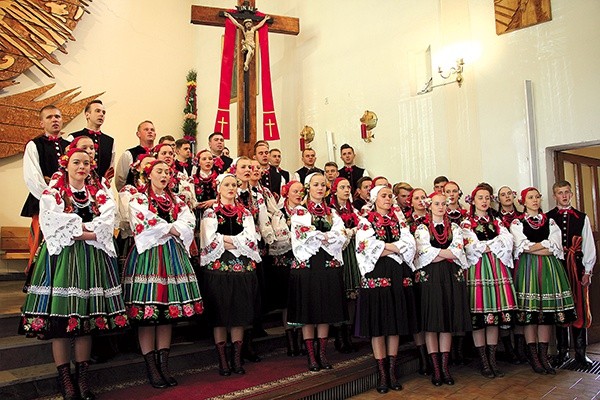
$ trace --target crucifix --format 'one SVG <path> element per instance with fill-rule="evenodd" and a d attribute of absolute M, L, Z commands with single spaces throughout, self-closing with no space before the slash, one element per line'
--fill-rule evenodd
<path fill-rule="evenodd" d="M 200 25 L 219 26 L 226 26 L 226 22 L 229 16 L 239 22 L 241 27 L 245 27 L 247 31 L 241 31 L 237 36 L 237 81 L 241 88 L 238 92 L 237 109 L 237 142 L 239 155 L 252 156 L 253 146 L 257 139 L 256 132 L 256 82 L 256 70 L 255 57 L 248 53 L 248 43 L 241 43 L 253 28 L 252 36 L 261 24 L 268 23 L 270 32 L 294 35 L 299 35 L 299 18 L 272 15 L 266 20 L 264 15 L 258 15 L 255 6 L 255 0 L 239 0 L 235 10 L 229 10 L 220 8 L 201 6 L 191 6 L 191 23 Z M 264 115 L 266 128 L 271 130 L 275 124 L 268 111 Z M 216 127 L 220 127 L 222 133 L 224 126 L 229 123 L 217 113 Z M 254 50 L 254 46 L 250 50 Z"/>

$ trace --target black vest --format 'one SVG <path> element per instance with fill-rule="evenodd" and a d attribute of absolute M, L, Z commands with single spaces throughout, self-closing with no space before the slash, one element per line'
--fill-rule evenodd
<path fill-rule="evenodd" d="M 300 181 L 303 185 L 305 182 L 305 178 L 310 174 L 316 172 L 320 172 L 318 173 L 324 174 L 324 171 L 318 168 L 312 167 L 314 168 L 309 169 L 305 166 L 296 171 L 300 178 Z"/>
<path fill-rule="evenodd" d="M 47 183 L 52 176 L 59 168 L 58 159 L 63 153 L 69 142 L 62 138 L 57 142 L 49 141 L 45 135 L 32 139 L 32 141 L 35 145 L 38 153 L 40 168 L 45 178 L 47 178 Z M 31 217 L 39 214 L 39 200 L 33 194 L 29 193 L 21 212 L 21 216 L 26 217 Z"/>
<path fill-rule="evenodd" d="M 549 217 L 553 219 L 561 229 L 562 237 L 562 242 L 563 248 L 568 248 L 572 246 L 572 238 L 575 236 L 582 236 L 582 235 L 586 214 L 579 211 L 573 208 L 570 209 L 576 214 L 574 215 L 567 213 L 560 213 L 557 207 L 556 207 L 545 214 Z"/>
<path fill-rule="evenodd" d="M 192 159 L 191 158 L 187 160 L 186 161 L 186 165 L 182 164 L 182 162 L 175 158 L 174 167 L 177 172 L 187 173 L 187 176 L 191 176 L 193 167 Z"/>
<path fill-rule="evenodd" d="M 147 151 L 143 146 L 139 145 L 135 147 L 127 150 L 127 151 L 131 153 L 133 162 L 135 162 L 138 156 L 147 152 Z M 130 167 L 126 180 L 126 184 L 133 185 L 135 186 L 135 179 L 133 171 L 132 171 Z"/>
<path fill-rule="evenodd" d="M 272 192 L 280 195 L 280 191 L 282 179 L 282 175 L 279 172 L 275 166 L 269 166 L 269 169 L 262 175 L 261 180 L 261 184 Z"/>
<path fill-rule="evenodd" d="M 358 186 L 358 180 L 364 175 L 365 169 L 353 165 L 351 168 L 351 171 L 346 170 L 346 167 L 343 167 L 338 170 L 339 176 L 347 179 L 350 183 L 352 189 L 351 193 L 354 193 Z"/>
<path fill-rule="evenodd" d="M 524 217 L 522 223 L 523 225 L 523 232 L 528 240 L 534 243 L 539 243 L 549 238 L 550 233 L 550 229 L 549 218 L 547 217 L 545 222 L 542 226 L 537 229 L 532 228 L 530 224 L 529 224 Z"/>
<path fill-rule="evenodd" d="M 85 128 L 80 131 L 72 133 L 71 136 L 74 138 L 85 135 L 91 138 L 97 146 L 96 152 L 97 172 L 100 177 L 104 177 L 107 171 L 110 167 L 112 156 L 112 152 L 114 144 L 114 138 L 103 133 L 99 135 L 91 134 L 87 128 Z"/>

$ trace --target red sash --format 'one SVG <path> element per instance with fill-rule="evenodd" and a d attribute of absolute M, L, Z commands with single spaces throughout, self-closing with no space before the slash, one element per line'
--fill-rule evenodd
<path fill-rule="evenodd" d="M 576 262 L 576 253 L 581 251 L 582 247 L 582 236 L 573 236 L 571 247 L 565 249 L 566 253 L 566 261 L 568 277 L 572 287 L 572 292 L 575 304 L 577 315 L 577 320 L 571 324 L 576 328 L 590 328 L 592 320 L 591 311 L 589 305 L 589 292 L 588 287 L 583 287 L 579 278 Z"/>

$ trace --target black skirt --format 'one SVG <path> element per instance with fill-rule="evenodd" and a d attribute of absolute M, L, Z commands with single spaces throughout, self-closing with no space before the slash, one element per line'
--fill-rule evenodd
<path fill-rule="evenodd" d="M 218 262 L 222 265 L 237 265 L 236 268 L 211 269 L 212 264 L 203 269 L 201 283 L 206 319 L 211 326 L 224 327 L 244 326 L 251 324 L 258 309 L 258 282 L 256 273 L 254 269 L 255 263 L 245 256 L 235 257 L 229 251 L 225 251 Z"/>
<path fill-rule="evenodd" d="M 424 332 L 446 332 L 450 333 L 472 331 L 468 298 L 468 291 L 464 272 L 458 264 L 448 261 L 432 263 L 417 271 L 414 278 L 420 284 L 421 298 L 421 327 Z"/>
<path fill-rule="evenodd" d="M 410 335 L 418 332 L 419 328 L 415 297 L 413 289 L 413 271 L 404 263 L 400 264 L 395 260 L 389 257 L 382 257 L 377 262 L 373 270 L 362 279 L 359 297 L 360 336 L 371 337 L 397 335 Z"/>
<path fill-rule="evenodd" d="M 268 311 L 283 309 L 287 308 L 288 302 L 288 297 L 290 270 L 294 258 L 292 250 L 290 250 L 282 255 L 270 256 L 272 262 L 267 265 L 266 272 L 266 277 L 267 297 Z"/>
<path fill-rule="evenodd" d="M 329 324 L 343 322 L 348 320 L 348 313 L 344 291 L 343 275 L 340 263 L 324 250 L 320 249 L 317 254 L 313 256 L 305 263 L 294 262 L 290 272 L 288 306 L 288 320 L 290 324 Z"/>

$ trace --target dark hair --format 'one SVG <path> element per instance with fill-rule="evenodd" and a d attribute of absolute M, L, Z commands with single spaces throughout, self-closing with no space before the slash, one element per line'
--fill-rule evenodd
<path fill-rule="evenodd" d="M 362 183 L 364 183 L 366 181 L 371 181 L 372 183 L 373 179 L 372 178 L 367 176 L 362 176 L 357 182 L 357 189 L 361 187 Z"/>
<path fill-rule="evenodd" d="M 302 151 L 301 155 L 303 156 L 306 151 L 313 151 L 315 154 L 316 156 L 316 151 L 312 148 L 308 147 L 303 150 Z"/>
<path fill-rule="evenodd" d="M 433 182 L 434 185 L 444 182 L 449 182 L 449 179 L 445 176 L 439 176 L 435 178 Z"/>
<path fill-rule="evenodd" d="M 224 137 L 224 135 L 220 132 L 214 132 L 209 135 L 208 140 L 210 141 L 213 137 L 218 135 Z"/>
<path fill-rule="evenodd" d="M 190 144 L 190 141 L 186 139 L 182 138 L 175 141 L 175 145 L 177 149 L 180 149 L 183 145 L 188 144 Z"/>
<path fill-rule="evenodd" d="M 330 162 L 325 163 L 324 167 L 332 167 L 332 166 L 336 168 L 337 169 L 338 169 L 338 165 L 334 162 L 332 161 L 328 161 Z"/>
<path fill-rule="evenodd" d="M 102 101 L 98 99 L 94 100 L 93 100 L 88 103 L 85 108 L 84 111 L 86 113 L 90 111 L 92 105 L 94 104 L 98 104 L 103 105 Z"/>
<path fill-rule="evenodd" d="M 280 153 L 282 152 L 277 148 L 274 148 L 269 150 L 269 154 L 276 151 Z"/>
<path fill-rule="evenodd" d="M 351 149 L 354 154 L 354 150 L 353 147 L 346 143 L 344 144 L 340 147 L 340 154 L 343 150 L 347 149 Z"/>
<path fill-rule="evenodd" d="M 572 188 L 571 183 L 565 180 L 561 180 L 556 182 L 555 182 L 552 187 L 553 194 L 555 190 L 559 188 L 566 187 Z"/>
<path fill-rule="evenodd" d="M 173 136 L 169 135 L 166 135 L 159 138 L 159 144 L 160 144 L 167 140 L 176 142 L 175 141 L 175 138 Z"/>

